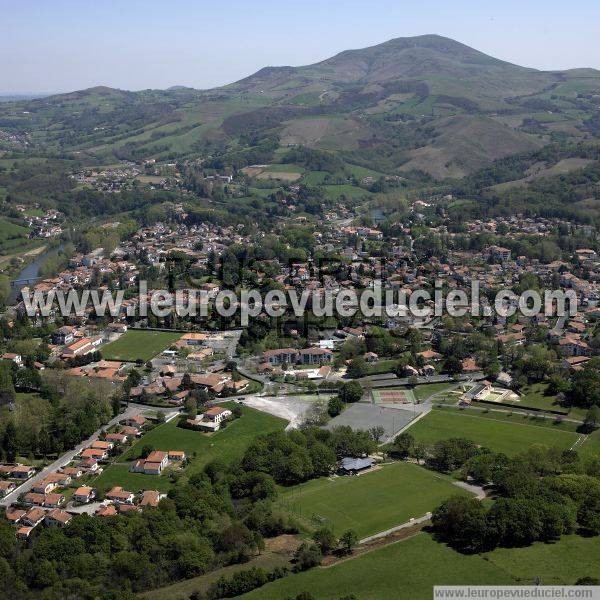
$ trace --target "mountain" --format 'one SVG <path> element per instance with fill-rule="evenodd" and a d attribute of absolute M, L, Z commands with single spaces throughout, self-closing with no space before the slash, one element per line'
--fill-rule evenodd
<path fill-rule="evenodd" d="M 298 88 L 313 86 L 322 90 L 334 89 L 352 84 L 377 84 L 388 85 L 399 80 L 410 80 L 427 81 L 434 91 L 454 91 L 458 88 L 468 88 L 468 95 L 487 97 L 494 104 L 501 98 L 534 93 L 553 82 L 552 75 L 515 65 L 493 58 L 456 41 L 436 35 L 425 35 L 411 38 L 398 38 L 364 49 L 344 51 L 322 62 L 303 67 L 268 67 L 232 85 L 233 89 L 253 91 L 261 90 L 273 93 L 288 93 Z"/>
<path fill-rule="evenodd" d="M 235 83 L 208 91 L 176 86 L 167 90 L 124 91 L 101 87 L 46 98 L 0 104 L 0 149 L 63 155 L 76 152 L 79 157 L 98 162 L 126 158 L 137 160 L 144 158 L 173 159 L 219 153 L 221 163 L 237 166 L 272 159 L 274 149 L 302 145 L 336 153 L 344 161 L 390 173 L 422 172 L 434 178 L 461 177 L 506 155 L 528 152 L 552 142 L 591 139 L 600 135 L 597 112 L 600 101 L 600 72 L 595 70 L 538 71 L 499 60 L 453 40 L 435 35 L 395 39 L 368 48 L 344 51 L 319 63 L 298 67 L 267 67 Z"/>

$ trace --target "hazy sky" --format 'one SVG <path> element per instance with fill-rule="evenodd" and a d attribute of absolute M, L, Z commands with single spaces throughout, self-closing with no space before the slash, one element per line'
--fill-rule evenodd
<path fill-rule="evenodd" d="M 165 88 L 176 84 L 205 88 L 232 82 L 268 65 L 301 65 L 319 61 L 343 50 L 368 46 L 396 37 L 435 33 L 451 37 L 496 57 L 530 67 L 545 69 L 592 67 L 600 69 L 599 0 L 573 0 L 569 2 L 550 0 L 409 1 L 399 0 L 246 0 L 161 0 L 0 0 L 0 92 L 61 92 L 102 85 L 126 89 Z"/>

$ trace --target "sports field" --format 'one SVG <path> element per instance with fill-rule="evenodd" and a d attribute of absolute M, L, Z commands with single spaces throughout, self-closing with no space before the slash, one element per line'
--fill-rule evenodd
<path fill-rule="evenodd" d="M 329 524 L 338 535 L 349 529 L 355 530 L 360 538 L 380 532 L 425 514 L 451 495 L 465 493 L 444 477 L 412 464 L 398 462 L 359 476 L 345 476 L 317 479 L 284 491 L 279 497 L 282 506 L 316 526 Z"/>
<path fill-rule="evenodd" d="M 303 573 L 291 575 L 255 590 L 240 597 L 249 600 L 278 600 L 295 597 L 302 592 L 307 592 L 319 600 L 336 600 L 351 593 L 361 600 L 430 600 L 433 596 L 433 585 L 509 585 L 515 583 L 507 572 L 487 562 L 478 555 L 461 555 L 443 544 L 435 543 L 428 534 L 420 533 L 413 538 L 390 545 L 328 568 L 317 568 Z"/>
<path fill-rule="evenodd" d="M 535 424 L 519 415 L 506 413 L 463 412 L 453 408 L 447 409 L 435 409 L 408 429 L 409 433 L 418 441 L 430 444 L 446 439 L 460 437 L 469 439 L 478 444 L 508 455 L 514 455 L 535 444 L 542 444 L 549 447 L 556 446 L 562 449 L 568 449 L 580 438 L 578 434 L 555 425 L 551 419 L 539 424 Z"/>
<path fill-rule="evenodd" d="M 146 361 L 151 359 L 170 346 L 181 337 L 182 333 L 142 330 L 129 330 L 115 341 L 109 343 L 101 348 L 102 357 L 108 360 L 135 361 L 139 359 Z"/>
<path fill-rule="evenodd" d="M 411 405 L 416 401 L 412 390 L 407 388 L 403 388 L 401 389 L 390 389 L 372 390 L 373 401 L 377 404 L 388 405 L 392 406 L 395 405 Z"/>

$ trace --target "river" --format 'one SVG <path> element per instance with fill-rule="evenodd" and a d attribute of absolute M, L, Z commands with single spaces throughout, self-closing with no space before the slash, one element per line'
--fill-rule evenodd
<path fill-rule="evenodd" d="M 47 257 L 58 254 L 63 245 L 50 249 L 38 255 L 33 261 L 29 263 L 11 279 L 13 281 L 36 279 L 39 275 L 39 271 L 41 266 Z M 22 288 L 27 286 L 34 282 L 23 281 L 16 284 L 11 288 L 10 300 L 15 301 L 20 297 L 20 293 Z"/>

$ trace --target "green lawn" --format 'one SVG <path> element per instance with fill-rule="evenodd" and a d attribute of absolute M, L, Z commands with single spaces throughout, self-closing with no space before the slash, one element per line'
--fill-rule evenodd
<path fill-rule="evenodd" d="M 453 384 L 443 383 L 433 383 L 431 384 L 425 384 L 414 386 L 413 391 L 415 396 L 419 402 L 427 398 L 432 395 L 453 387 Z"/>
<path fill-rule="evenodd" d="M 318 568 L 278 580 L 240 597 L 249 600 L 279 600 L 297 595 L 302 592 L 308 592 L 320 600 L 336 600 L 345 595 L 355 594 L 361 600 L 431 600 L 434 585 L 509 585 L 514 583 L 509 574 L 476 555 L 462 555 L 444 545 L 434 542 L 429 535 L 422 533 L 410 539 L 390 545 L 328 568 Z"/>
<path fill-rule="evenodd" d="M 468 413 L 452 408 L 446 409 L 435 409 L 407 430 L 417 440 L 431 445 L 440 440 L 459 437 L 467 438 L 481 445 L 496 451 L 503 452 L 510 456 L 522 451 L 535 444 L 540 444 L 568 449 L 580 438 L 577 433 L 564 429 L 571 424 L 555 425 L 553 420 L 548 420 L 534 424 L 520 415 L 507 413 L 477 413 L 473 411 Z"/>
<path fill-rule="evenodd" d="M 520 396 L 519 400 L 511 401 L 504 401 L 504 403 L 510 404 L 516 407 L 527 408 L 534 408 L 542 410 L 548 410 L 559 411 L 565 414 L 569 413 L 569 408 L 560 406 L 555 395 L 547 395 L 548 384 L 544 383 L 536 383 L 524 387 L 520 392 Z"/>
<path fill-rule="evenodd" d="M 285 490 L 280 497 L 281 505 L 302 518 L 309 519 L 314 525 L 331 524 L 336 533 L 340 534 L 349 529 L 354 529 L 361 538 L 407 522 L 410 518 L 419 517 L 436 507 L 445 499 L 463 491 L 443 477 L 413 464 L 397 462 L 373 472 L 356 477 L 351 476 L 339 477 L 333 479 L 321 478 Z"/>
<path fill-rule="evenodd" d="M 97 479 L 91 480 L 90 485 L 100 490 L 106 491 L 115 486 L 120 486 L 129 491 L 136 493 L 140 490 L 154 489 L 162 492 L 166 492 L 172 487 L 172 483 L 166 472 L 159 476 L 155 475 L 148 475 L 141 473 L 130 473 L 128 465 L 115 464 L 105 467 L 104 471 Z"/>
<path fill-rule="evenodd" d="M 483 555 L 490 563 L 499 569 L 509 573 L 521 584 L 531 585 L 536 577 L 539 577 L 542 585 L 572 585 L 580 578 L 587 576 L 598 577 L 600 569 L 600 537 L 585 538 L 574 535 L 564 536 L 556 543 L 546 544 L 540 542 L 524 548 L 500 548 Z"/>
<path fill-rule="evenodd" d="M 133 361 L 140 359 L 147 361 L 151 359 L 170 346 L 181 337 L 181 333 L 155 331 L 135 330 L 129 330 L 117 340 L 102 347 L 101 351 L 103 358 L 110 360 Z"/>
<path fill-rule="evenodd" d="M 183 450 L 192 460 L 184 472 L 188 474 L 201 470 L 207 463 L 216 458 L 221 458 L 228 462 L 241 456 L 253 438 L 258 434 L 283 429 L 286 424 L 286 420 L 246 407 L 242 407 L 242 416 L 217 433 L 209 435 L 201 432 L 177 427 L 178 417 L 155 428 L 141 438 L 126 452 L 116 459 L 115 463 L 124 463 L 138 456 L 143 446 L 149 445 L 158 450 Z M 111 485 L 132 485 L 138 489 L 162 486 L 156 489 L 169 489 L 171 484 L 167 473 L 158 476 L 130 473 L 126 464 L 115 464 L 107 467 L 95 483 L 100 487 Z M 232 403 L 226 403 L 225 406 L 232 406 Z"/>

